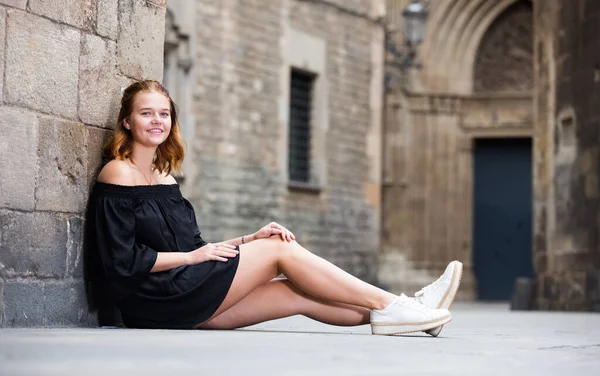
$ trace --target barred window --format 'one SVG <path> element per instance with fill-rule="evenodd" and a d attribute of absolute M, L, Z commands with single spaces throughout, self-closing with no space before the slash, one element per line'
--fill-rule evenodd
<path fill-rule="evenodd" d="M 313 90 L 315 75 L 300 70 L 292 69 L 291 74 L 289 125 L 289 149 L 288 161 L 289 177 L 290 181 L 308 183 L 310 182 L 311 137 L 311 117 Z"/>

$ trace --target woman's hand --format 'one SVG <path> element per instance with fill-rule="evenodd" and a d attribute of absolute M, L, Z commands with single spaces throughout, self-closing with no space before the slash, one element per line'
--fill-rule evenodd
<path fill-rule="evenodd" d="M 222 242 L 220 243 L 208 243 L 202 247 L 188 253 L 188 264 L 191 265 L 213 260 L 214 261 L 219 261 L 224 262 L 228 261 L 228 258 L 233 258 L 239 253 L 234 246 L 227 243 Z"/>
<path fill-rule="evenodd" d="M 280 236 L 283 241 L 291 242 L 295 240 L 295 235 L 290 231 L 276 222 L 272 222 L 259 230 L 253 235 L 254 239 L 258 239 L 267 238 L 271 236 L 276 235 Z"/>

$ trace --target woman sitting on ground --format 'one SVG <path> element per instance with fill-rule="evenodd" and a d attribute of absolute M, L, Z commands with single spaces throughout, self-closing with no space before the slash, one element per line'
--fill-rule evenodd
<path fill-rule="evenodd" d="M 178 185 L 170 173 L 179 169 L 184 158 L 176 107 L 165 88 L 155 80 L 132 83 L 124 92 L 115 132 L 104 150 L 111 159 L 100 172 L 91 199 L 89 217 L 95 228 L 95 243 L 107 282 L 107 288 L 127 327 L 140 328 L 179 328 L 232 329 L 298 314 L 329 324 L 347 326 L 371 324 L 373 334 L 396 334 L 425 330 L 436 337 L 443 325 L 452 320 L 448 309 L 458 289 L 462 265 L 456 261 L 450 264 L 442 277 L 419 292 L 416 298 L 395 295 L 362 281 L 303 248 L 288 229 L 273 222 L 253 233 L 221 242 L 207 243 L 202 239 L 192 206 L 182 195 Z M 285 279 L 274 279 L 281 274 Z"/>

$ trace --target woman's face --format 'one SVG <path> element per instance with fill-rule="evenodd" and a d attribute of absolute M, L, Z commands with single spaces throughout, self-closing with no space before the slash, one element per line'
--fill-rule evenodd
<path fill-rule="evenodd" d="M 135 95 L 131 114 L 124 121 L 124 126 L 131 131 L 134 143 L 149 147 L 157 147 L 165 141 L 169 135 L 171 128 L 171 123 L 170 100 L 164 95 L 157 92 L 142 92 Z"/>

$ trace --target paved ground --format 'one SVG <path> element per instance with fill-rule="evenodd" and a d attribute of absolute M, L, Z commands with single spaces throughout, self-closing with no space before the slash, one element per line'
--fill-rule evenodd
<path fill-rule="evenodd" d="M 371 336 L 368 326 L 353 328 L 339 328 L 324 325 L 299 317 L 276 321 L 237 331 L 183 331 L 104 329 L 0 329 L 0 375 L 196 375 L 498 375 L 600 375 L 600 314 L 585 313 L 509 312 L 506 305 L 456 304 L 453 308 L 454 319 L 437 339 L 423 334 L 394 337 Z"/>

